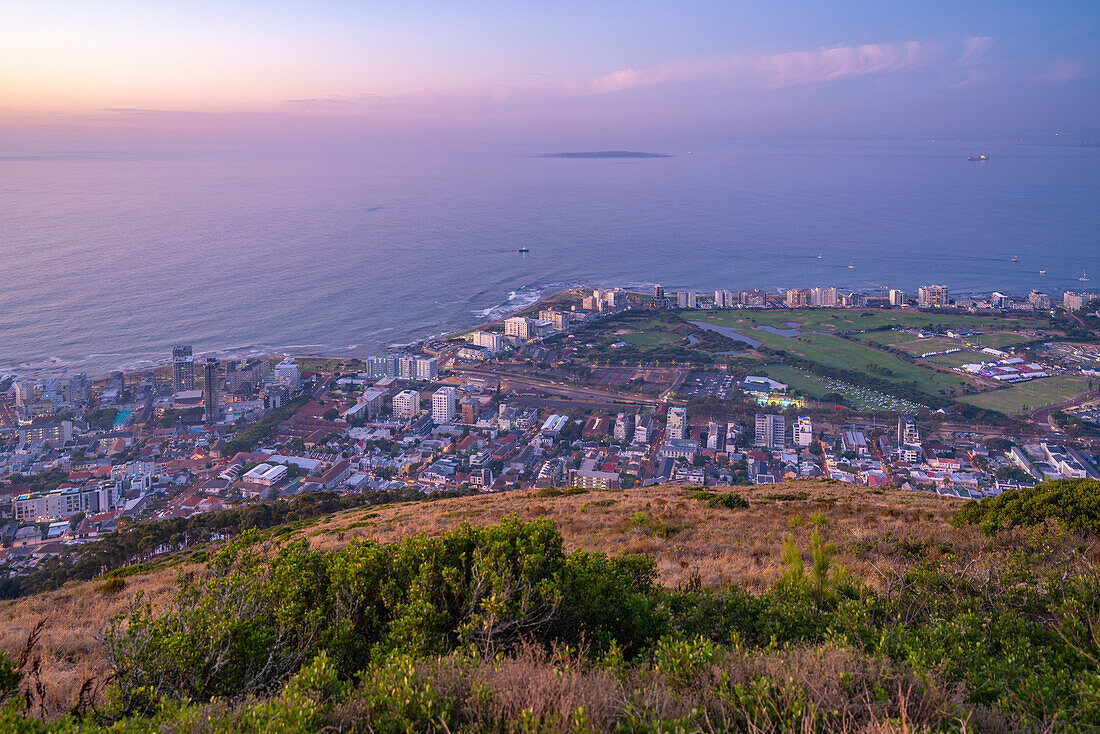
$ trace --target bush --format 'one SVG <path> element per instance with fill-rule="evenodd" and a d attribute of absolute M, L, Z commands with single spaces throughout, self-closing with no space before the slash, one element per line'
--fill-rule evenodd
<path fill-rule="evenodd" d="M 993 534 L 1002 527 L 1020 526 L 1025 527 L 1037 525 L 1049 520 L 1056 520 L 1073 530 L 1092 533 L 1100 533 L 1100 481 L 1091 479 L 1046 481 L 1034 487 L 1006 491 L 997 496 L 979 501 L 971 500 L 964 504 L 951 520 L 955 525 L 978 524 L 988 533 Z"/>

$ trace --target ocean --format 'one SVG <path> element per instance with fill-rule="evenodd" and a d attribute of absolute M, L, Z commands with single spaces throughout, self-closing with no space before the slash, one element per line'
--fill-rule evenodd
<path fill-rule="evenodd" d="M 922 283 L 943 283 L 959 294 L 1001 291 L 1022 296 L 1035 287 L 1059 299 L 1063 291 L 1088 287 L 1077 280 L 1086 270 L 1100 290 L 1100 148 L 949 141 L 737 142 L 699 144 L 690 150 L 652 148 L 665 158 L 552 158 L 539 155 L 584 147 L 473 146 L 431 151 L 360 143 L 309 147 L 202 145 L 0 150 L 0 374 L 64 375 L 83 370 L 94 375 L 166 362 L 173 343 L 193 344 L 197 353 L 369 355 L 506 314 L 553 290 L 574 285 L 665 285 L 666 291 L 830 286 L 878 294 L 879 284 L 912 292 Z M 987 162 L 966 161 L 976 152 L 990 155 Z"/>

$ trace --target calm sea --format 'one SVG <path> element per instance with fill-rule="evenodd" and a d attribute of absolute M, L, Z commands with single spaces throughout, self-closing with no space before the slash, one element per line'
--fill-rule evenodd
<path fill-rule="evenodd" d="M 556 287 L 579 285 L 664 283 L 666 289 L 779 288 L 827 285 L 878 292 L 878 283 L 911 291 L 924 282 L 945 283 L 959 293 L 1078 289 L 1083 269 L 1100 289 L 1100 150 L 1091 148 L 923 141 L 919 142 L 742 143 L 659 150 L 673 157 L 650 159 L 561 159 L 534 156 L 559 149 L 472 149 L 431 152 L 348 146 L 314 149 L 243 150 L 232 146 L 113 150 L 0 150 L 0 372 L 69 374 L 163 362 L 174 343 L 193 343 L 197 352 L 368 354 L 499 315 Z M 967 154 L 988 153 L 987 162 L 967 162 Z"/>

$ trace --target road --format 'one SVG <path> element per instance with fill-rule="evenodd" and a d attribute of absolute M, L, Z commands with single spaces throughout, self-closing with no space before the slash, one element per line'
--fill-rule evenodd
<path fill-rule="evenodd" d="M 1096 396 L 1090 392 L 1076 397 L 1069 401 L 1057 405 L 1047 406 L 1032 412 L 1030 415 L 1031 420 L 1042 429 L 1051 433 L 1063 433 L 1054 424 L 1050 419 L 1050 414 L 1056 410 L 1063 410 L 1067 408 L 1075 407 L 1096 399 Z"/>

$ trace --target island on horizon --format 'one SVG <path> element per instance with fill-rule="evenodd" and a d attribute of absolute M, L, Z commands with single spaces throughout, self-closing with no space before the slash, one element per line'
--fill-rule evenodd
<path fill-rule="evenodd" d="M 541 154 L 535 157 L 552 158 L 585 159 L 620 158 L 662 158 L 673 157 L 668 154 L 618 150 L 615 151 L 562 152 L 558 153 Z"/>

